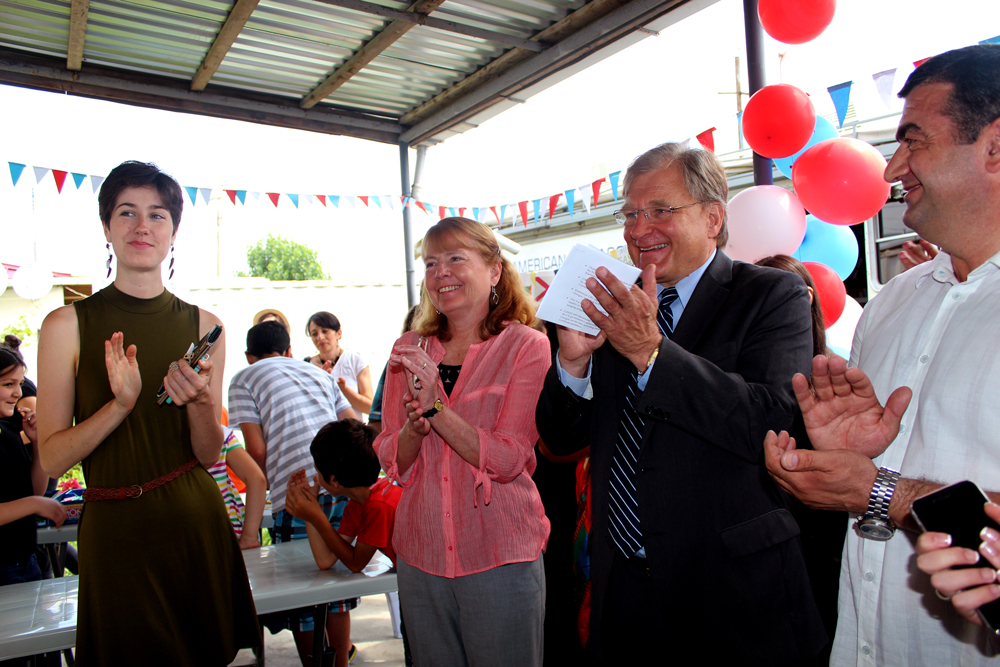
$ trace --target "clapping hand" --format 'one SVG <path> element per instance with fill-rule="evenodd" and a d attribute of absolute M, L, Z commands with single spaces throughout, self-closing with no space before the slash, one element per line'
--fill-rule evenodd
<path fill-rule="evenodd" d="M 643 286 L 626 286 L 604 267 L 598 267 L 595 278 L 587 279 L 587 287 L 608 314 L 603 314 L 590 299 L 583 300 L 581 304 L 584 311 L 597 326 L 619 353 L 633 363 L 637 369 L 644 371 L 651 353 L 661 344 L 663 336 L 656 321 L 658 308 L 656 277 L 656 266 L 651 264 L 644 268 L 642 274 Z M 595 340 L 589 342 L 588 347 L 597 344 Z"/>
<path fill-rule="evenodd" d="M 137 362 L 137 349 L 134 344 L 130 345 L 126 351 L 123 347 L 123 335 L 120 331 L 112 335 L 111 339 L 105 342 L 105 358 L 111 389 L 116 401 L 126 410 L 131 411 L 137 401 L 142 384 Z"/>

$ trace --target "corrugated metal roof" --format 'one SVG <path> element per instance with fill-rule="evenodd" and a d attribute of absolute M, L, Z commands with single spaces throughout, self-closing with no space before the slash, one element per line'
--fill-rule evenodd
<path fill-rule="evenodd" d="M 473 0 L 421 0 L 411 5 L 390 0 L 242 0 L 238 2 L 167 0 L 91 0 L 85 21 L 74 32 L 71 16 L 85 7 L 81 0 L 0 0 L 0 82 L 98 97 L 129 103 L 362 137 L 383 141 L 438 142 L 509 106 L 506 97 L 530 87 L 536 93 L 550 78 L 684 4 L 710 5 L 713 0 Z M 75 57 L 82 65 L 78 71 L 68 69 Z"/>

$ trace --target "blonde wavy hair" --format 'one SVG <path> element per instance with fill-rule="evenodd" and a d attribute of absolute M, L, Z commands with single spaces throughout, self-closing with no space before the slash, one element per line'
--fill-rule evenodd
<path fill-rule="evenodd" d="M 499 334 L 505 327 L 507 323 L 516 322 L 529 326 L 535 324 L 535 304 L 526 291 L 516 270 L 510 261 L 503 257 L 493 232 L 486 226 L 470 219 L 459 217 L 449 217 L 441 220 L 428 230 L 423 240 L 422 247 L 425 255 L 429 248 L 442 249 L 466 248 L 477 252 L 488 267 L 501 263 L 501 274 L 495 289 L 498 299 L 495 305 L 491 299 L 489 313 L 480 325 L 479 332 L 483 339 Z M 451 338 L 446 315 L 436 312 L 425 284 L 422 282 L 420 307 L 413 323 L 413 330 L 424 336 L 435 336 L 444 342 Z"/>

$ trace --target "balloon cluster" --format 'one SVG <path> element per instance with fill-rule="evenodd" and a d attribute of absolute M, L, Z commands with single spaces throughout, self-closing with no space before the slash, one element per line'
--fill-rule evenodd
<path fill-rule="evenodd" d="M 755 186 L 738 193 L 729 203 L 729 241 L 725 251 L 733 258 L 751 263 L 768 255 L 783 254 L 794 256 L 805 264 L 814 278 L 828 328 L 839 320 L 846 309 L 856 314 L 842 282 L 853 272 L 859 257 L 858 241 L 848 226 L 861 223 L 877 214 L 889 196 L 890 186 L 882 178 L 887 163 L 879 151 L 865 142 L 841 136 L 828 120 L 817 115 L 808 94 L 794 86 L 778 83 L 758 90 L 748 101 L 742 117 L 742 131 L 747 142 L 756 153 L 772 159 L 781 173 L 792 180 L 795 193 L 770 185 Z M 758 0 L 758 14 L 764 30 L 776 40 L 789 44 L 801 44 L 816 38 L 831 24 L 837 0 Z"/>

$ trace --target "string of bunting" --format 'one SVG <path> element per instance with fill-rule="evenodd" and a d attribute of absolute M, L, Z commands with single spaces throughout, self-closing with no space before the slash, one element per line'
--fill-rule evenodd
<path fill-rule="evenodd" d="M 418 200 L 406 195 L 345 195 L 268 192 L 222 188 L 223 192 L 234 206 L 262 202 L 261 194 L 277 208 L 284 197 L 297 209 L 303 200 L 326 207 L 341 208 L 395 209 L 397 201 L 401 206 L 418 208 L 430 217 L 465 216 L 467 211 L 471 211 L 470 217 L 482 223 L 502 227 L 510 209 L 511 225 L 516 225 L 519 217 L 522 225 L 527 227 L 530 221 L 538 225 L 545 217 L 552 218 L 563 198 L 570 217 L 574 215 L 577 202 L 589 213 L 591 206 L 597 206 L 601 193 L 606 190 L 616 203 L 619 199 L 619 186 L 622 172 L 619 170 L 591 182 L 544 197 L 506 204 L 473 207 L 440 205 Z M 94 194 L 99 191 L 105 177 L 39 166 L 31 166 L 37 185 L 51 172 L 58 193 L 62 194 L 70 176 L 76 190 L 80 190 L 88 181 Z M 848 81 L 826 88 L 842 128 L 846 117 L 854 81 Z M 894 68 L 873 74 L 872 80 L 885 107 L 890 108 L 896 72 Z M 182 186 L 192 205 L 198 205 L 199 200 L 207 206 L 212 199 L 213 188 Z M 688 142 L 696 142 L 708 150 L 715 152 L 714 133 L 717 129 L 713 127 L 696 135 Z M 12 183 L 16 188 L 27 165 L 22 163 L 8 162 Z M 1000 43 L 1000 35 L 979 43 Z M 917 68 L 925 58 L 912 63 Z"/>

